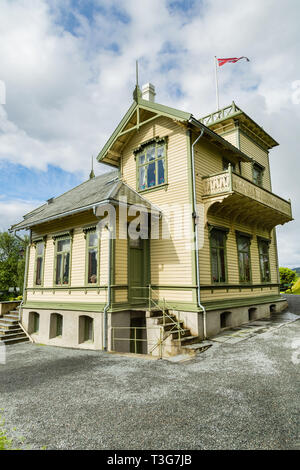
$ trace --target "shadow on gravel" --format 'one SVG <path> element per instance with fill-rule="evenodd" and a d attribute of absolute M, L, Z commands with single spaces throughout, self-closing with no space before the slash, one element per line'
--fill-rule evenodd
<path fill-rule="evenodd" d="M 113 366 L 110 358 L 101 356 L 95 357 L 81 356 L 81 355 L 76 358 L 70 357 L 45 361 L 43 357 L 43 361 L 40 365 L 35 362 L 22 367 L 17 367 L 14 369 L 8 369 L 7 367 L 2 371 L 0 368 L 0 393 L 12 393 L 21 390 L 31 389 L 49 381 L 61 380 L 65 377 L 83 372 L 86 374 L 86 378 L 88 381 L 89 373 L 92 369 L 100 366 L 104 368 Z"/>

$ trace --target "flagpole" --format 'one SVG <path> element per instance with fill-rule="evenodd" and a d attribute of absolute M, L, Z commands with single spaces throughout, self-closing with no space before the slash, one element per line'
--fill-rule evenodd
<path fill-rule="evenodd" d="M 216 100 L 217 112 L 219 109 L 219 94 L 218 79 L 217 62 L 217 58 L 215 55 L 214 59 L 215 65 L 215 78 L 216 94 Z"/>

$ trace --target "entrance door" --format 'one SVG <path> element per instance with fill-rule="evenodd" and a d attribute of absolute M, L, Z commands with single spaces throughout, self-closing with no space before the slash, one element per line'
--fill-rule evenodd
<path fill-rule="evenodd" d="M 147 295 L 147 291 L 146 287 L 149 283 L 149 239 L 144 240 L 140 239 L 135 240 L 129 239 L 128 250 L 128 267 L 129 301 L 132 304 L 138 304 L 143 305 L 146 303 Z"/>

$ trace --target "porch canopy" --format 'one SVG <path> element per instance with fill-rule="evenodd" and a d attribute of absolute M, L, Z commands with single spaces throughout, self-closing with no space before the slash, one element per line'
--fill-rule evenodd
<path fill-rule="evenodd" d="M 114 170 L 97 177 L 92 178 L 67 192 L 55 198 L 48 200 L 47 203 L 23 216 L 23 221 L 11 226 L 10 231 L 26 230 L 38 225 L 90 210 L 96 212 L 96 208 L 101 205 L 110 204 L 117 206 L 123 204 L 130 206 L 138 206 L 141 211 L 146 211 L 155 214 L 159 216 L 161 212 L 158 208 L 130 187 L 118 177 L 118 171 Z"/>

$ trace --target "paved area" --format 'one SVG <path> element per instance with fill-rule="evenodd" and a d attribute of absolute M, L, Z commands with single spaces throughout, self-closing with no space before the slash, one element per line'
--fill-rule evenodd
<path fill-rule="evenodd" d="M 235 344 L 214 342 L 212 347 L 191 361 L 178 363 L 89 351 L 67 349 L 27 344 L 7 347 L 7 364 L 0 366 L 0 407 L 6 420 L 6 427 L 16 436 L 24 436 L 26 448 L 38 449 L 44 446 L 49 449 L 269 449 L 300 449 L 299 413 L 300 405 L 300 320 L 252 336 Z"/>
<path fill-rule="evenodd" d="M 264 318 L 253 321 L 239 327 L 229 328 L 224 330 L 210 340 L 217 342 L 230 344 L 234 344 L 249 338 L 255 335 L 264 333 L 271 330 L 279 328 L 298 319 L 299 315 L 294 314 L 290 312 L 283 312 L 274 314 L 269 318 Z"/>

